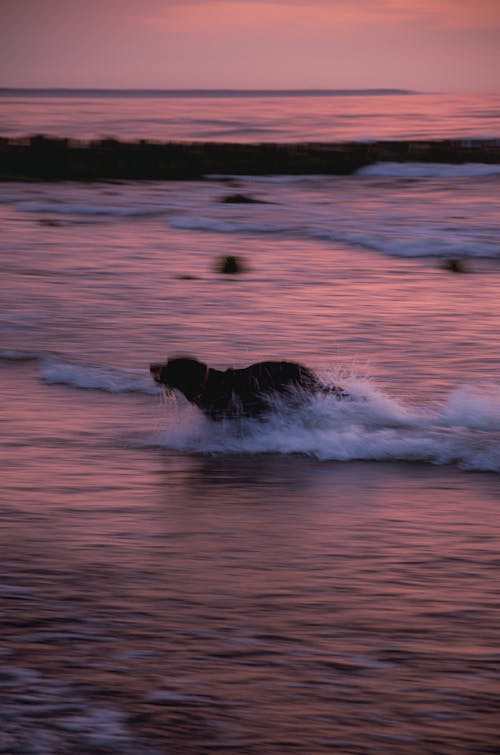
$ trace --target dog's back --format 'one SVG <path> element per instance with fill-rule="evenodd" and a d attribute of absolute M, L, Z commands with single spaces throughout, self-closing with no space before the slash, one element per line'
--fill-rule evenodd
<path fill-rule="evenodd" d="M 307 368 L 297 363 L 282 361 L 266 361 L 253 364 L 246 368 L 235 370 L 227 370 L 232 374 L 236 389 L 243 394 L 248 393 L 264 393 L 281 392 L 295 386 L 310 390 L 318 385 L 318 381 L 314 374 Z"/>
<path fill-rule="evenodd" d="M 269 409 L 270 398 L 276 394 L 291 399 L 297 396 L 297 390 L 312 393 L 331 389 L 323 386 L 313 372 L 299 363 L 283 361 L 269 361 L 259 362 L 242 369 L 217 370 L 191 358 L 173 358 L 164 365 L 156 364 L 150 366 L 150 370 L 156 382 L 181 391 L 187 399 L 199 407 L 205 414 L 213 419 L 217 419 L 241 416 L 256 417 Z"/>
<path fill-rule="evenodd" d="M 210 377 L 205 391 L 197 399 L 196 403 L 207 413 L 214 418 L 237 416 L 258 416 L 269 408 L 269 398 L 274 394 L 282 394 L 291 393 L 297 387 L 311 392 L 319 387 L 319 382 L 310 370 L 297 363 L 278 361 L 257 362 L 243 369 L 229 369 L 223 372 L 210 369 Z"/>

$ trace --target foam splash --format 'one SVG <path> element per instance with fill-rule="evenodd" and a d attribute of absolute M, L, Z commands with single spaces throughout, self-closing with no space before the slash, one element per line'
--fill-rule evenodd
<path fill-rule="evenodd" d="M 183 217 L 170 220 L 171 227 L 185 230 L 206 231 L 224 234 L 241 233 L 256 233 L 260 234 L 275 233 L 284 233 L 290 230 L 290 225 L 283 223 L 279 224 L 264 222 L 249 222 L 240 218 L 229 220 L 204 216 L 198 216 L 196 217 Z"/>
<path fill-rule="evenodd" d="M 80 389 L 88 389 L 105 391 L 111 393 L 118 393 L 137 392 L 155 395 L 160 392 L 158 387 L 154 385 L 145 370 L 138 370 L 119 368 L 100 367 L 75 363 L 52 357 L 48 357 L 43 360 L 40 376 L 43 381 L 50 384 L 61 384 Z"/>
<path fill-rule="evenodd" d="M 443 421 L 449 425 L 494 432 L 500 432 L 500 385 L 493 383 L 485 383 L 478 386 L 462 386 L 452 391 L 444 408 L 441 415 Z"/>
<path fill-rule="evenodd" d="M 413 163 L 381 162 L 361 168 L 355 174 L 359 176 L 402 178 L 475 178 L 500 174 L 500 165 L 479 163 L 448 164 L 442 163 Z"/>
<path fill-rule="evenodd" d="M 282 199 L 279 194 L 272 201 L 279 205 L 279 211 L 272 205 L 246 206 L 244 210 L 224 207 L 207 214 L 196 207 L 196 213 L 192 212 L 193 208 L 185 208 L 186 214 L 174 214 L 168 218 L 169 227 L 190 231 L 215 233 L 225 235 L 256 234 L 268 237 L 285 233 L 307 240 L 332 242 L 356 248 L 361 247 L 395 257 L 412 258 L 418 257 L 457 258 L 498 258 L 500 254 L 498 238 L 498 219 L 493 212 L 483 212 L 480 223 L 472 217 L 454 219 L 452 223 L 435 213 L 430 206 L 424 223 L 418 212 L 408 213 L 407 204 L 402 199 L 386 197 L 381 203 L 378 214 L 363 214 L 355 203 L 348 209 L 342 202 L 337 209 L 333 206 L 319 210 L 302 201 L 300 205 L 294 203 L 285 195 Z M 327 178 L 321 187 L 324 192 Z"/>
<path fill-rule="evenodd" d="M 205 454 L 264 454 L 271 453 L 308 455 L 321 460 L 349 461 L 353 460 L 398 461 L 456 465 L 463 469 L 500 472 L 500 383 L 486 383 L 462 386 L 453 390 L 438 408 L 406 406 L 368 379 L 342 375 L 331 383 L 343 385 L 350 396 L 340 400 L 333 394 L 303 395 L 291 406 L 279 398 L 273 401 L 267 414 L 259 419 L 244 418 L 213 422 L 204 417 L 201 412 L 182 397 L 163 396 L 160 388 L 154 384 L 146 370 L 102 367 L 81 364 L 54 357 L 42 358 L 40 377 L 45 383 L 66 385 L 71 388 L 97 390 L 115 394 L 133 392 L 156 396 L 163 402 L 156 429 L 146 435 L 139 444 Z"/>
<path fill-rule="evenodd" d="M 478 230 L 464 229 L 462 233 L 447 233 L 437 225 L 422 229 L 409 224 L 403 229 L 391 226 L 389 219 L 382 217 L 379 222 L 370 229 L 364 228 L 362 223 L 349 226 L 346 222 L 344 231 L 324 229 L 310 229 L 308 232 L 312 238 L 331 240 L 352 246 L 358 246 L 395 257 L 411 258 L 424 257 L 469 259 L 467 258 L 498 258 L 500 254 L 500 246 L 492 228 L 482 233 Z"/>
<path fill-rule="evenodd" d="M 277 400 L 268 415 L 259 420 L 244 418 L 214 423 L 206 419 L 194 408 L 182 402 L 166 408 L 163 426 L 158 428 L 148 442 L 155 446 L 199 453 L 300 454 L 309 455 L 320 460 L 351 461 L 355 460 L 415 462 L 437 464 L 453 464 L 468 470 L 500 472 L 500 386 L 490 386 L 486 393 L 483 388 L 463 388 L 453 392 L 443 407 L 433 412 L 413 409 L 404 406 L 367 381 L 354 381 L 347 386 L 351 398 L 340 401 L 330 394 L 310 397 L 298 407 L 292 408 Z"/>
<path fill-rule="evenodd" d="M 17 206 L 17 211 L 31 213 L 88 216 L 142 217 L 152 216 L 165 213 L 165 207 L 142 207 L 99 205 L 68 204 L 48 201 L 33 201 L 31 202 L 23 202 Z"/>

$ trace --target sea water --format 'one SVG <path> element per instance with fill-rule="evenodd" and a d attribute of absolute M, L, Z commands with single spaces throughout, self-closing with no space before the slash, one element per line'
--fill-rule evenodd
<path fill-rule="evenodd" d="M 499 750 L 499 567 L 500 388 L 498 355 L 500 255 L 499 174 L 497 166 L 405 165 L 378 165 L 349 177 L 210 177 L 197 182 L 13 183 L 0 185 L 1 263 L 0 338 L 1 422 L 0 551 L 0 696 L 0 751 L 26 753 L 328 753 L 490 753 Z M 298 359 L 350 394 L 343 402 L 328 396 L 307 397 L 293 410 L 277 401 L 263 419 L 211 423 L 181 398 L 166 400 L 150 378 L 148 364 L 174 354 L 191 354 L 218 368 L 239 367 L 261 359 Z M 230 253 L 242 257 L 246 270 L 240 275 L 221 275 L 217 261 Z M 242 206 L 220 201 L 235 192 L 260 200 Z M 459 260 L 461 273 L 450 271 L 450 260 Z"/>
<path fill-rule="evenodd" d="M 110 137 L 125 140 L 134 139 L 243 142 L 279 142 L 369 140 L 380 139 L 499 138 L 500 95 L 496 92 L 478 94 L 387 90 L 257 90 L 253 91 L 223 90 L 36 90 L 0 89 L 0 135 L 12 137 L 41 133 L 48 135 L 81 139 Z"/>

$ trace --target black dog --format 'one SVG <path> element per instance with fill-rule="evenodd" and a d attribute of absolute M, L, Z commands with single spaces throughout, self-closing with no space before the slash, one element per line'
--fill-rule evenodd
<path fill-rule="evenodd" d="M 323 385 L 312 371 L 300 364 L 282 361 L 277 362 L 273 361 L 259 362 L 243 369 L 229 369 L 225 371 L 209 368 L 206 364 L 190 358 L 173 358 L 162 364 L 150 364 L 150 371 L 155 381 L 171 390 L 177 389 L 192 403 L 199 407 L 206 415 L 213 419 L 232 418 L 241 416 L 256 417 L 269 409 L 269 397 L 277 394 L 291 401 L 302 391 L 309 393 L 327 392 L 332 393 L 339 399 L 347 396 L 342 389 Z"/>

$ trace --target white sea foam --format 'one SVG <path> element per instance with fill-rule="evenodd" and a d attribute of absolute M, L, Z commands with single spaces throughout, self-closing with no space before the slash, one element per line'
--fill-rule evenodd
<path fill-rule="evenodd" d="M 286 232 L 290 230 L 290 226 L 284 223 L 280 224 L 261 222 L 250 222 L 239 218 L 231 220 L 202 216 L 184 217 L 175 218 L 170 221 L 170 225 L 175 228 L 190 230 L 208 231 L 220 233 L 275 233 Z"/>
<path fill-rule="evenodd" d="M 352 377 L 342 381 L 349 394 L 347 399 L 338 400 L 333 394 L 303 395 L 299 404 L 292 407 L 279 399 L 273 402 L 267 415 L 259 419 L 244 418 L 214 423 L 205 418 L 199 410 L 181 397 L 165 402 L 162 419 L 153 434 L 148 436 L 145 443 L 181 450 L 205 453 L 273 453 L 310 455 L 322 460 L 394 460 L 427 462 L 438 464 L 455 464 L 468 469 L 500 471 L 500 384 L 492 383 L 458 387 L 451 392 L 441 407 L 433 408 L 403 405 L 369 380 Z M 72 388 L 98 390 L 113 393 L 139 392 L 150 395 L 160 395 L 160 390 L 152 381 L 147 371 L 92 366 L 50 357 L 42 359 L 41 378 L 46 383 L 67 385 Z"/>
<path fill-rule="evenodd" d="M 99 390 L 114 393 L 139 392 L 153 395 L 159 393 L 159 388 L 155 386 L 146 370 L 142 371 L 122 368 L 101 367 L 70 362 L 57 358 L 49 357 L 43 360 L 40 376 L 45 383 L 67 385 L 74 388 Z"/>
<path fill-rule="evenodd" d="M 205 204 L 187 203 L 180 213 L 174 210 L 167 220 L 170 226 L 177 229 L 233 235 L 249 233 L 267 236 L 285 234 L 307 242 L 311 241 L 347 245 L 356 249 L 362 247 L 396 257 L 412 258 L 417 257 L 460 258 L 500 258 L 498 213 L 493 199 L 485 201 L 475 210 L 475 196 L 471 193 L 471 206 L 465 211 L 463 202 L 457 200 L 452 186 L 457 181 L 447 180 L 446 211 L 442 210 L 440 190 L 431 195 L 420 187 L 409 190 L 411 199 L 405 194 L 393 189 L 394 182 L 388 182 L 387 187 L 375 186 L 361 177 L 352 177 L 344 184 L 351 201 L 347 202 L 339 193 L 340 181 L 329 177 L 317 177 L 313 184 L 297 194 L 296 177 L 283 177 L 272 190 L 268 187 L 266 197 L 273 204 L 255 204 L 244 206 L 211 207 L 209 213 Z M 249 190 L 259 191 L 253 178 L 245 177 Z M 365 211 L 364 204 L 366 195 L 370 196 L 369 209 Z M 313 177 L 300 177 L 300 181 L 310 181 Z M 489 169 L 498 167 L 500 176 L 500 166 L 481 166 Z M 440 166 L 456 168 L 461 166 Z"/>
<path fill-rule="evenodd" d="M 477 386 L 462 386 L 454 390 L 450 395 L 441 415 L 442 420 L 452 428 L 456 426 L 495 432 L 500 432 L 500 385 L 495 383 L 488 383 Z"/>
<path fill-rule="evenodd" d="M 405 407 L 368 382 L 355 381 L 348 386 L 351 393 L 350 399 L 340 401 L 330 395 L 315 396 L 305 401 L 301 407 L 292 409 L 278 402 L 267 416 L 261 420 L 245 419 L 214 423 L 207 420 L 193 408 L 182 404 L 166 406 L 163 427 L 147 440 L 152 444 L 179 450 L 207 453 L 272 453 L 309 455 L 321 460 L 349 461 L 353 460 L 400 461 L 440 464 L 455 464 L 464 469 L 500 472 L 500 386 L 474 389 L 464 388 L 453 392 L 444 406 L 436 411 Z"/>
<path fill-rule="evenodd" d="M 355 174 L 359 176 L 402 178 L 474 178 L 491 175 L 500 175 L 500 165 L 494 164 L 472 163 L 454 164 L 417 162 L 413 163 L 385 162 L 387 163 L 378 163 L 361 168 Z"/>
<path fill-rule="evenodd" d="M 471 257 L 495 258 L 500 256 L 500 247 L 495 227 L 481 227 L 453 230 L 431 221 L 424 226 L 417 220 L 405 219 L 404 223 L 395 223 L 392 216 L 365 219 L 354 216 L 323 218 L 315 223 L 313 218 L 288 217 L 285 223 L 268 222 L 265 218 L 250 221 L 243 218 L 224 219 L 197 215 L 173 218 L 169 222 L 172 228 L 228 234 L 250 233 L 255 234 L 268 234 L 291 233 L 304 239 L 325 240 L 373 250 L 396 257 L 409 257 L 467 258 Z"/>
<path fill-rule="evenodd" d="M 205 418 L 200 411 L 181 396 L 165 401 L 157 428 L 140 441 L 141 445 L 150 445 L 197 453 L 304 454 L 323 460 L 415 461 L 437 464 L 455 464 L 464 469 L 500 472 L 500 384 L 493 383 L 464 386 L 454 389 L 440 407 L 405 406 L 369 380 L 352 377 L 341 381 L 350 395 L 340 401 L 332 393 L 300 397 L 300 402 L 292 407 L 278 399 L 271 404 L 269 412 L 260 419 L 244 418 L 214 422 Z M 102 367 L 71 362 L 55 357 L 44 357 L 39 375 L 42 381 L 51 384 L 62 384 L 74 389 L 98 390 L 113 393 L 137 392 L 160 397 L 161 391 L 152 381 L 147 371 Z"/>
<path fill-rule="evenodd" d="M 158 214 L 162 214 L 166 211 L 164 207 L 152 207 L 144 206 L 140 207 L 126 206 L 115 206 L 83 204 L 70 204 L 54 202 L 40 201 L 19 203 L 16 209 L 21 212 L 33 213 L 90 216 L 114 216 L 121 217 L 150 216 Z"/>
<path fill-rule="evenodd" d="M 362 221 L 355 227 L 348 227 L 349 223 L 340 224 L 337 230 L 319 229 L 310 229 L 309 234 L 314 238 L 331 240 L 352 246 L 362 247 L 396 257 L 413 258 L 417 257 L 458 258 L 496 258 L 500 256 L 500 246 L 493 230 L 489 233 L 484 230 L 465 230 L 461 233 L 447 233 L 444 229 L 430 225 L 424 228 L 408 225 L 404 228 L 393 227 L 389 219 L 382 218 L 377 222 L 372 222 L 370 227 L 364 227 Z M 345 230 L 341 229 L 344 224 Z"/>

